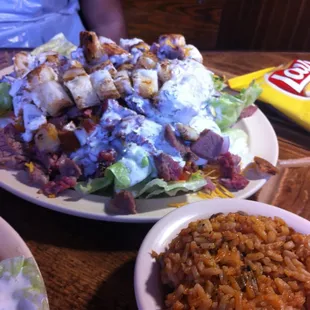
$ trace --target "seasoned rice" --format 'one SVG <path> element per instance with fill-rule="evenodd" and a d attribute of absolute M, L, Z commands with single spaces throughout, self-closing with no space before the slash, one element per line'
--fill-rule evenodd
<path fill-rule="evenodd" d="M 169 289 L 165 297 L 165 309 L 179 310 L 230 309 L 244 310 L 249 309 L 310 309 L 310 235 L 302 235 L 286 225 L 282 219 L 275 217 L 274 219 L 261 216 L 249 216 L 242 212 L 226 214 L 217 214 L 207 219 L 190 223 L 187 228 L 183 229 L 171 243 L 166 251 L 158 255 L 153 253 L 161 266 L 161 281 Z"/>

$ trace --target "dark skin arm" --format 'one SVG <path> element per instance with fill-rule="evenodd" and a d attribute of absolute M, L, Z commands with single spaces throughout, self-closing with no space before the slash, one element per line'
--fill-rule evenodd
<path fill-rule="evenodd" d="M 99 35 L 107 37 L 115 41 L 118 43 L 120 38 L 126 38 L 127 34 L 126 27 L 121 4 L 119 0 L 80 0 L 81 12 L 85 27 L 89 30 L 96 32 L 98 36 Z"/>

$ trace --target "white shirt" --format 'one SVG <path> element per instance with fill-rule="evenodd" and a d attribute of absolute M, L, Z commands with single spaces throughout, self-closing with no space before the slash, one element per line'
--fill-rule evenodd
<path fill-rule="evenodd" d="M 0 0 L 0 47 L 36 47 L 46 42 L 55 35 L 61 32 L 65 35 L 68 40 L 77 45 L 79 41 L 79 33 L 84 27 L 78 14 L 79 6 L 78 0 Z"/>

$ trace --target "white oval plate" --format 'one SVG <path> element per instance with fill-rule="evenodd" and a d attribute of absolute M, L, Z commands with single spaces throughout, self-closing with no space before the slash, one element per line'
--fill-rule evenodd
<path fill-rule="evenodd" d="M 151 252 L 154 251 L 159 254 L 164 251 L 172 240 L 177 236 L 181 229 L 186 227 L 191 222 L 201 219 L 208 218 L 212 215 L 220 212 L 224 213 L 243 211 L 249 214 L 259 215 L 272 217 L 277 216 L 281 218 L 291 227 L 297 231 L 304 234 L 310 234 L 310 222 L 305 219 L 285 210 L 269 205 L 253 201 L 237 199 L 212 199 L 214 200 L 202 201 L 191 204 L 178 209 L 170 213 L 154 225 L 148 233 L 140 247 L 135 266 L 134 283 L 135 292 L 138 308 L 142 310 L 145 309 L 152 310 L 163 309 L 162 305 L 163 299 L 162 286 L 160 282 L 159 267 L 155 260 L 151 256 Z"/>
<path fill-rule="evenodd" d="M 5 189 L 18 196 L 35 204 L 60 212 L 81 217 L 107 221 L 136 223 L 141 222 L 156 222 L 175 208 L 167 207 L 172 203 L 187 202 L 189 203 L 202 200 L 194 194 L 181 195 L 176 197 L 147 199 L 137 199 L 137 214 L 131 215 L 111 215 L 105 211 L 105 207 L 109 202 L 110 198 L 96 195 L 89 195 L 81 198 L 77 192 L 70 190 L 58 197 L 51 199 L 37 193 L 38 189 L 29 185 L 25 177 L 20 173 L 4 170 L 0 170 L 0 186 Z M 261 157 L 276 165 L 278 158 L 278 141 L 273 128 L 268 120 L 260 110 L 257 110 L 255 114 L 249 118 L 243 119 L 234 126 L 237 128 L 241 128 L 248 134 L 249 140 L 249 149 L 251 154 Z M 245 189 L 234 193 L 235 197 L 244 199 L 249 197 L 259 190 L 265 184 L 266 180 L 263 179 L 259 180 L 252 180 Z M 10 67 L 0 72 L 0 76 L 10 73 L 13 69 Z"/>

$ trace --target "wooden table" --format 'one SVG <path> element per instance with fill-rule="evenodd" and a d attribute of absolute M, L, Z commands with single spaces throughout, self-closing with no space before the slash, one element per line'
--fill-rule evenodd
<path fill-rule="evenodd" d="M 42 272 L 48 292 L 51 309 L 69 310 L 80 309 L 130 310 L 136 308 L 133 285 L 133 277 L 136 254 L 143 239 L 152 225 L 148 224 L 127 224 L 99 222 L 70 216 L 51 211 L 24 201 L 5 191 L 0 189 L 1 197 L 0 215 L 13 226 L 27 243 L 38 263 Z M 298 58 L 310 60 L 310 54 L 299 53 L 225 52 L 204 52 L 206 65 L 228 76 L 236 75 L 278 64 L 284 63 L 294 58 Z M 310 168 L 295 168 L 286 170 L 278 185 L 273 189 L 274 193 L 269 202 L 296 213 L 310 220 L 310 202 L 309 198 L 310 182 Z M 297 158 L 310 155 L 310 134 L 295 126 L 282 120 L 275 114 L 262 106 L 272 123 L 278 136 L 280 147 L 280 159 Z M 6 67 L 11 64 L 11 57 L 14 51 L 1 51 L 0 56 L 0 68 Z"/>

